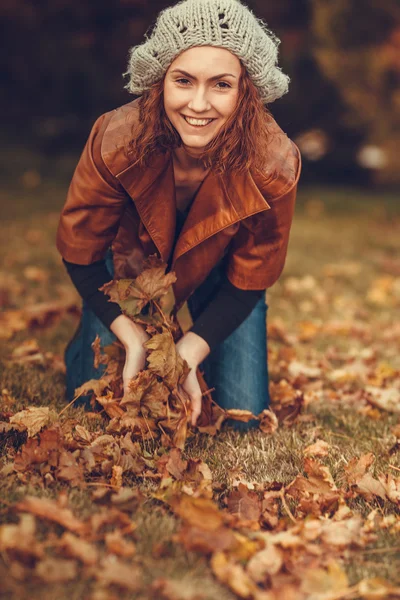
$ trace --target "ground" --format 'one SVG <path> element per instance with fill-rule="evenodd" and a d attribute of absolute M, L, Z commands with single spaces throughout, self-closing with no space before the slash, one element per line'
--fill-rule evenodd
<path fill-rule="evenodd" d="M 300 188 L 285 270 L 278 283 L 268 293 L 268 343 L 271 386 L 278 386 L 282 378 L 301 391 L 305 400 L 300 417 L 287 427 L 281 425 L 270 434 L 257 430 L 243 435 L 227 429 L 213 437 L 201 433 L 188 440 L 183 454 L 184 458 L 201 458 L 210 468 L 215 486 L 214 500 L 221 500 L 222 492 L 232 488 L 232 473 L 239 473 L 244 482 L 276 482 L 285 486 L 304 472 L 305 449 L 318 440 L 326 441 L 328 450 L 322 459 L 338 488 L 346 484 L 345 468 L 351 460 L 372 453 L 374 458 L 371 473 L 374 477 L 389 474 L 396 479 L 400 474 L 399 434 L 400 394 L 399 318 L 400 298 L 400 211 L 395 194 L 376 190 L 337 188 Z M 20 176 L 17 162 L 4 173 L 5 184 L 1 194 L 1 248 L 0 295 L 4 311 L 29 307 L 41 302 L 55 303 L 55 308 L 70 306 L 54 321 L 3 334 L 0 343 L 0 369 L 3 416 L 30 406 L 47 406 L 59 412 L 65 407 L 62 352 L 78 323 L 77 295 L 62 265 L 54 241 L 59 212 L 64 201 L 73 159 L 47 159 L 22 155 L 18 158 L 31 166 Z M 164 598 L 186 598 L 182 589 L 200 593 L 197 598 L 234 598 L 239 596 L 214 576 L 207 557 L 170 540 L 177 530 L 179 518 L 150 496 L 131 517 L 137 526 L 135 534 L 136 558 L 147 586 L 159 577 L 182 581 L 181 595 L 160 596 Z M 57 482 L 49 487 L 15 474 L 10 466 L 19 441 L 1 443 L 3 451 L 0 502 L 1 523 L 18 523 L 11 506 L 28 495 L 56 499 L 62 490 L 75 515 L 83 519 L 98 509 L 90 497 L 93 489 Z M 156 595 L 111 586 L 107 591 L 92 591 L 93 579 L 78 577 L 68 581 L 43 584 L 40 578 L 26 581 L 17 574 L 7 551 L 0 553 L 0 581 L 5 582 L 5 598 L 41 598 L 45 592 L 47 598 L 150 598 Z M 350 547 L 340 558 L 350 586 L 365 578 L 380 577 L 400 587 L 400 552 L 397 529 L 380 528 L 366 550 Z M 382 517 L 399 514 L 399 490 L 389 498 L 382 494 L 355 494 L 347 499 L 347 505 L 365 519 L 375 508 Z M 105 426 L 101 416 L 88 419 L 82 409 L 71 409 L 66 414 L 91 431 Z M 30 362 L 18 362 L 15 352 L 29 339 L 37 342 L 39 355 Z M 131 475 L 124 479 L 124 485 L 139 488 L 146 494 L 156 489 L 156 482 Z M 46 539 L 53 525 L 39 520 L 38 539 Z M 296 502 L 290 500 L 279 516 L 286 519 L 296 511 Z M 155 552 L 155 545 L 165 541 L 164 552 Z M 279 395 L 279 387 L 274 387 L 272 396 Z"/>

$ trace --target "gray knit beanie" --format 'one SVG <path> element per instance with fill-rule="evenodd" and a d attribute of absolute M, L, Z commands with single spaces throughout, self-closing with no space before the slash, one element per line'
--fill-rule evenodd
<path fill-rule="evenodd" d="M 236 55 L 242 61 L 259 92 L 263 103 L 270 103 L 284 95 L 288 90 L 289 77 L 283 73 L 277 65 L 278 49 L 280 41 L 267 27 L 263 21 L 255 16 L 252 11 L 238 0 L 183 0 L 161 11 L 151 35 L 145 42 L 130 49 L 128 69 L 123 75 L 129 77 L 129 82 L 125 87 L 131 94 L 140 95 L 160 79 L 178 54 L 191 47 L 208 45 L 226 48 Z"/>

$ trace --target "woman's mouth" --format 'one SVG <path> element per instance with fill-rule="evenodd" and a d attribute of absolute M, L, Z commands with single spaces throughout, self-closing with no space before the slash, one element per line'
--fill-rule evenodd
<path fill-rule="evenodd" d="M 200 129 L 206 127 L 212 123 L 215 119 L 214 118 L 210 119 L 195 119 L 189 118 L 184 115 L 181 115 L 187 124 L 191 127 Z"/>

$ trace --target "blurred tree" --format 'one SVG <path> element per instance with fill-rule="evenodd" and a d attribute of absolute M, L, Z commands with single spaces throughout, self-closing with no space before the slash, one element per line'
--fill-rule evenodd
<path fill-rule="evenodd" d="M 359 161 L 374 171 L 375 180 L 384 183 L 400 183 L 400 154 L 398 150 L 400 143 L 400 4 L 398 0 L 311 0 L 313 11 L 311 30 L 314 38 L 312 46 L 313 53 L 323 73 L 336 87 L 347 108 L 343 116 L 344 124 L 350 128 L 357 128 L 365 132 L 365 146 L 359 154 Z"/>

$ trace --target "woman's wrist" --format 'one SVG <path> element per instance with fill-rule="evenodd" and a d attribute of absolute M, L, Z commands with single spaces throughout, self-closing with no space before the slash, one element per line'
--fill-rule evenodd
<path fill-rule="evenodd" d="M 122 314 L 113 320 L 110 326 L 110 329 L 122 343 L 126 349 L 135 347 L 139 344 L 142 346 L 150 337 L 142 326 L 133 322 L 130 318 L 123 314 Z"/>
<path fill-rule="evenodd" d="M 176 344 L 176 347 L 181 357 L 185 359 L 188 363 L 189 367 L 193 368 L 197 368 L 209 354 L 211 350 L 207 342 L 201 337 L 192 331 L 188 331 Z"/>

